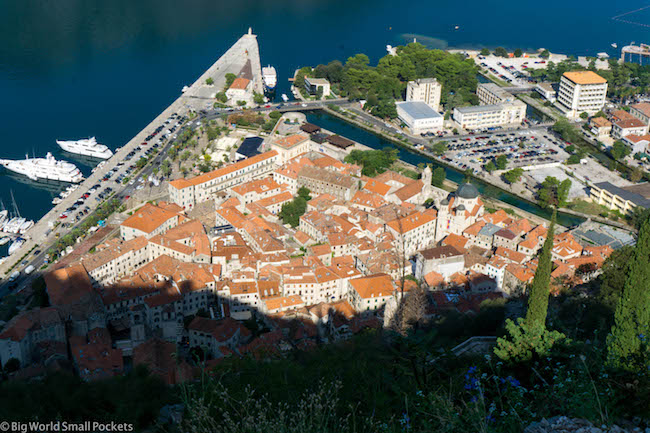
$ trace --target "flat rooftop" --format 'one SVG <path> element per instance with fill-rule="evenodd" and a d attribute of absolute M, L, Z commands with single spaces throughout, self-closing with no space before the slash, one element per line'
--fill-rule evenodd
<path fill-rule="evenodd" d="M 425 103 L 420 101 L 408 101 L 406 102 L 397 102 L 396 105 L 399 109 L 402 109 L 405 113 L 411 117 L 416 120 L 434 118 L 442 117 L 442 115 L 434 110 L 434 109 Z"/>
<path fill-rule="evenodd" d="M 459 107 L 455 109 L 464 114 L 483 112 L 501 111 L 504 107 L 500 104 L 495 104 L 493 105 L 483 105 L 475 106 Z"/>
<path fill-rule="evenodd" d="M 645 208 L 650 208 L 650 200 L 641 194 L 648 194 L 648 183 L 634 185 L 622 188 L 616 186 L 608 182 L 602 182 L 594 184 L 597 188 L 603 189 L 614 195 L 618 196 L 625 200 L 630 201 L 636 205 Z"/>

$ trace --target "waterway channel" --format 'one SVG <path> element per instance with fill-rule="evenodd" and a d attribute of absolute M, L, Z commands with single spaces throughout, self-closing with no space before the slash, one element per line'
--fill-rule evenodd
<path fill-rule="evenodd" d="M 434 160 L 399 146 L 394 143 L 374 134 L 359 128 L 338 118 L 321 111 L 307 113 L 307 120 L 323 128 L 375 149 L 381 149 L 389 147 L 398 149 L 400 159 L 410 164 L 417 165 L 421 163 L 431 164 L 433 168 L 441 167 L 439 163 Z M 550 219 L 551 215 L 550 211 L 501 189 L 488 184 L 478 179 L 471 181 L 478 189 L 483 196 L 498 200 L 539 216 Z M 558 213 L 558 223 L 566 227 L 571 227 L 586 221 L 582 218 L 563 213 Z M 465 174 L 458 170 L 445 166 L 447 179 L 457 183 L 462 182 Z"/>

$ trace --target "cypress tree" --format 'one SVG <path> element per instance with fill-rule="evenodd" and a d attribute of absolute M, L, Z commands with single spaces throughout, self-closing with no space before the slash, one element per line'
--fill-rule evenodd
<path fill-rule="evenodd" d="M 528 306 L 525 320 L 528 330 L 538 335 L 544 331 L 547 314 L 550 286 L 552 266 L 552 253 L 556 215 L 555 211 L 546 237 L 538 263 L 538 266 L 530 289 L 530 293 L 528 301 Z"/>
<path fill-rule="evenodd" d="M 629 370 L 635 367 L 635 358 L 639 357 L 647 339 L 650 325 L 650 218 L 642 224 L 634 252 L 628 266 L 627 277 L 615 313 L 615 321 L 608 339 L 608 363 L 612 366 Z"/>

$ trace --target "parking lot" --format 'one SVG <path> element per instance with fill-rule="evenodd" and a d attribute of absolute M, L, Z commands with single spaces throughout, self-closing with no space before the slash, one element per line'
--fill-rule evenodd
<path fill-rule="evenodd" d="M 477 56 L 476 61 L 479 65 L 487 70 L 498 78 L 514 86 L 529 87 L 527 69 L 534 68 L 542 68 L 547 66 L 546 60 L 537 58 L 508 58 L 491 56 Z"/>
<path fill-rule="evenodd" d="M 127 183 L 141 190 L 147 180 L 136 178 L 130 179 L 134 172 L 139 168 L 138 161 L 142 160 L 141 166 L 151 154 L 159 152 L 166 142 L 177 137 L 176 130 L 188 119 L 175 113 L 168 118 L 138 145 L 100 179 L 100 183 L 95 184 L 81 194 L 76 201 L 59 215 L 59 219 L 66 227 L 78 222 L 91 212 L 93 207 L 103 201 Z M 78 194 L 76 187 L 68 194 Z M 150 179 L 155 183 L 158 179 Z M 102 168 L 99 164 L 97 168 Z"/>
<path fill-rule="evenodd" d="M 534 131 L 519 131 L 515 132 L 505 132 L 488 136 L 479 136 L 448 141 L 448 150 L 443 157 L 447 162 L 464 170 L 471 168 L 476 172 L 483 171 L 486 164 L 491 160 L 496 164 L 496 159 L 501 155 L 506 155 L 508 162 L 507 169 L 522 167 L 560 163 L 567 159 L 569 155 L 563 149 L 563 144 L 551 134 Z"/>

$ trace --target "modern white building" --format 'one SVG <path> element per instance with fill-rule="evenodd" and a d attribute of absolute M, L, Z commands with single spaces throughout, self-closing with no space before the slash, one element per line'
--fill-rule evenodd
<path fill-rule="evenodd" d="M 482 105 L 495 105 L 513 102 L 517 99 L 513 95 L 494 83 L 479 83 L 476 92 L 479 99 L 479 103 Z"/>
<path fill-rule="evenodd" d="M 414 102 L 396 102 L 398 116 L 408 127 L 413 134 L 419 134 L 429 132 L 438 132 L 442 130 L 444 121 L 443 116 L 425 103 L 420 101 Z"/>
<path fill-rule="evenodd" d="M 311 94 L 317 94 L 319 86 L 322 90 L 322 97 L 326 97 L 330 95 L 331 91 L 330 89 L 330 85 L 329 81 L 323 78 L 318 78 L 304 77 L 305 86 L 306 90 Z"/>
<path fill-rule="evenodd" d="M 454 110 L 453 119 L 464 129 L 471 130 L 501 127 L 508 125 L 520 124 L 524 120 L 526 112 L 526 104 L 516 99 L 515 101 L 501 104 L 473 106 L 456 108 Z"/>
<path fill-rule="evenodd" d="M 557 97 L 557 104 L 567 117 L 574 118 L 578 117 L 581 113 L 585 112 L 589 115 L 593 115 L 602 109 L 606 101 L 607 87 L 607 80 L 592 71 L 574 71 L 564 73 L 561 79 L 559 91 Z"/>
<path fill-rule="evenodd" d="M 407 82 L 406 102 L 423 102 L 431 107 L 434 111 L 439 111 L 440 105 L 442 86 L 435 78 L 425 78 Z"/>
<path fill-rule="evenodd" d="M 542 82 L 535 86 L 535 91 L 541 95 L 544 99 L 553 103 L 556 101 L 557 92 L 551 83 L 546 82 Z"/>

